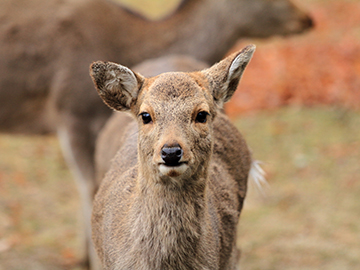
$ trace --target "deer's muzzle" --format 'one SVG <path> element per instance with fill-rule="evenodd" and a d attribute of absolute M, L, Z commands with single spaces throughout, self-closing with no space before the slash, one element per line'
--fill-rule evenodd
<path fill-rule="evenodd" d="M 184 152 L 180 145 L 179 144 L 175 144 L 170 146 L 166 144 L 162 147 L 162 148 L 160 152 L 161 157 L 161 161 L 159 164 L 159 169 L 162 174 L 165 175 L 172 177 L 176 177 L 181 175 L 182 174 L 187 170 L 188 166 L 187 161 L 184 161 Z"/>
<path fill-rule="evenodd" d="M 178 166 L 181 164 L 180 161 L 183 156 L 183 151 L 179 144 L 176 145 L 171 147 L 167 147 L 165 144 L 161 151 L 161 156 L 162 160 L 166 163 L 163 165 L 170 166 Z"/>

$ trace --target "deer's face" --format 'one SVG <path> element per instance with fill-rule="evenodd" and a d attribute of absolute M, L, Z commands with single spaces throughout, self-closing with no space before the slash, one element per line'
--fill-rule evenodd
<path fill-rule="evenodd" d="M 208 84 L 205 78 L 199 73 L 190 74 L 180 73 L 165 73 L 147 82 L 143 90 L 139 95 L 136 113 L 139 126 L 139 145 L 138 149 L 141 162 L 147 165 L 150 173 L 154 173 L 159 175 L 161 179 L 174 178 L 182 176 L 189 177 L 200 169 L 201 171 L 201 166 L 206 167 L 206 163 L 210 158 L 212 151 L 212 122 L 216 112 L 213 97 L 207 88 Z"/>
<path fill-rule="evenodd" d="M 217 109 L 222 107 L 223 103 L 229 100 L 236 89 L 242 74 L 256 47 L 251 45 L 236 54 L 231 55 L 212 67 L 203 71 L 188 73 L 165 73 L 155 77 L 147 79 L 126 67 L 113 63 L 96 62 L 91 65 L 90 72 L 99 94 L 106 104 L 116 110 L 131 111 L 138 121 L 139 129 L 138 151 L 139 155 L 139 170 L 144 178 L 160 179 L 161 181 L 186 179 L 198 173 L 202 176 L 192 178 L 197 179 L 205 177 L 213 146 L 213 122 Z M 182 181 L 175 181 L 175 183 L 185 183 Z"/>

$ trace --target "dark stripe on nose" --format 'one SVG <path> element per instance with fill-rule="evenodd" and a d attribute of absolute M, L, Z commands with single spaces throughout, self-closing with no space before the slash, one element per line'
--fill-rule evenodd
<path fill-rule="evenodd" d="M 169 147 L 166 145 L 165 144 L 161 151 L 161 157 L 162 159 L 165 163 L 165 165 L 170 166 L 175 166 L 179 165 L 179 162 L 183 155 L 183 151 L 180 145 L 176 144 L 176 145 Z"/>

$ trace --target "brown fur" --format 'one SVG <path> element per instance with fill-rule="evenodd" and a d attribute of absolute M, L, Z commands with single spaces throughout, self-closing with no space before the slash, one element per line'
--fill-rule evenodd
<path fill-rule="evenodd" d="M 110 167 L 111 160 L 114 158 L 120 147 L 123 142 L 123 139 L 132 134 L 128 134 L 129 124 L 135 120 L 131 115 L 121 112 L 114 112 L 101 131 L 98 137 L 95 155 L 96 174 L 97 184 L 98 186 L 101 181 Z M 172 55 L 168 56 L 164 56 L 159 58 L 148 60 L 134 67 L 133 70 L 147 77 L 153 77 L 165 72 L 174 71 L 179 71 L 188 72 L 200 70 L 207 68 L 207 64 L 184 55 Z"/>
<path fill-rule="evenodd" d="M 122 144 L 95 198 L 92 222 L 94 243 L 105 269 L 234 269 L 238 266 L 239 253 L 236 247 L 236 229 L 246 192 L 247 180 L 251 162 L 250 153 L 242 136 L 221 111 L 222 104 L 231 97 L 254 50 L 254 46 L 248 46 L 243 51 L 232 55 L 210 68 L 199 72 L 186 73 L 176 72 L 166 73 L 148 79 L 122 66 L 112 63 L 97 62 L 92 65 L 90 70 L 93 80 L 100 95 L 109 106 L 131 112 L 136 120 L 128 125 Z M 162 166 L 161 149 L 170 145 L 180 145 L 183 152 L 181 167 L 168 167 L 164 170 Z M 205 111 L 209 113 L 206 123 L 196 122 L 198 111 Z M 150 123 L 143 123 L 141 115 L 142 111 L 149 113 L 152 119 Z M 117 102 L 122 104 L 116 104 L 115 96 L 120 97 Z"/>
<path fill-rule="evenodd" d="M 307 14 L 287 0 L 229 0 L 225 2 L 214 0 L 186 0 L 173 15 L 159 22 L 150 22 L 130 12 L 113 2 L 104 0 L 1 0 L 0 6 L 0 132 L 7 132 L 29 134 L 43 134 L 58 132 L 65 157 L 79 185 L 84 206 L 85 220 L 89 220 L 92 199 L 97 187 L 94 181 L 94 146 L 97 135 L 111 114 L 92 90 L 91 81 L 88 77 L 87 66 L 96 59 L 104 59 L 119 62 L 131 66 L 145 59 L 171 53 L 186 53 L 209 63 L 217 61 L 229 50 L 239 37 L 254 36 L 261 37 L 299 33 L 311 27 L 311 21 Z M 87 235 L 91 231 L 87 227 Z"/>

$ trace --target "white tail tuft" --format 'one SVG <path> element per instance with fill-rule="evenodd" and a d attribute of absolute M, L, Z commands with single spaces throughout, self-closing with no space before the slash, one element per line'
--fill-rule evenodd
<path fill-rule="evenodd" d="M 266 174 L 266 172 L 262 169 L 260 165 L 262 162 L 257 160 L 253 160 L 251 166 L 250 172 L 249 173 L 249 177 L 250 183 L 254 183 L 255 185 L 255 189 L 264 196 L 266 195 L 268 189 L 269 191 L 270 187 L 270 186 L 266 180 L 265 176 Z"/>

